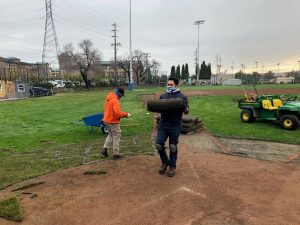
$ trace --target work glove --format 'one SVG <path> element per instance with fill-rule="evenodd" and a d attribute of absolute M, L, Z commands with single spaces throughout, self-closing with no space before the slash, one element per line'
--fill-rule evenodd
<path fill-rule="evenodd" d="M 132 116 L 129 112 L 127 116 L 129 118 Z"/>

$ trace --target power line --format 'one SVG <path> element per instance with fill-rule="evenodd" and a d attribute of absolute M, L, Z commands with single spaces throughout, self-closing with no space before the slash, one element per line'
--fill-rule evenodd
<path fill-rule="evenodd" d="M 3 15 L 3 13 L 0 17 L 2 19 L 9 17 L 13 17 L 15 18 L 17 16 L 21 15 L 25 15 L 29 13 L 35 13 L 35 12 L 44 10 L 46 8 L 38 8 L 40 9 L 36 9 L 28 11 L 24 11 L 16 13 L 13 13 L 9 12 L 9 15 Z"/>
<path fill-rule="evenodd" d="M 23 2 L 25 1 L 11 5 L 5 7 L 1 7 L 1 10 L 15 7 L 16 6 L 24 5 L 25 3 L 27 5 L 31 2 L 35 2 L 33 1 L 37 2 L 36 1 L 40 2 L 40 0 L 26 0 L 28 1 Z"/>
<path fill-rule="evenodd" d="M 90 29 L 82 25 L 79 25 L 70 20 L 64 18 L 54 13 L 54 15 L 58 18 L 60 19 L 56 21 L 59 21 L 61 23 L 65 23 L 66 25 L 70 25 L 78 29 L 79 28 L 85 31 L 85 32 L 92 33 L 96 34 L 97 35 L 102 39 L 109 41 L 108 37 L 107 37 L 100 33 L 92 29 Z"/>

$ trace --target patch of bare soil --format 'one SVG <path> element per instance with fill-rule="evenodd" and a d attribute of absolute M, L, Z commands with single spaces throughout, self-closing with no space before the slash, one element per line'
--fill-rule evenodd
<path fill-rule="evenodd" d="M 199 90 L 193 91 L 184 91 L 183 89 L 183 93 L 188 96 L 200 96 L 219 95 L 239 95 L 243 96 L 244 92 L 242 89 L 237 89 L 235 90 L 207 90 L 197 91 Z M 291 94 L 300 93 L 300 88 L 295 88 L 281 89 L 277 88 L 279 89 L 259 89 L 258 91 L 260 95 L 267 94 L 280 94 L 278 95 Z M 254 91 L 255 90 L 251 91 L 254 92 Z"/>
<path fill-rule="evenodd" d="M 115 224 L 130 225 L 151 225 L 166 224 L 170 225 L 245 224 L 253 225 L 270 224 L 300 224 L 300 166 L 298 162 L 300 154 L 300 146 L 282 145 L 282 144 L 218 138 L 213 137 L 204 131 L 180 136 L 177 175 L 172 178 L 157 173 L 160 163 L 159 156 L 155 153 L 151 156 L 142 156 L 128 157 L 117 161 L 109 160 L 90 165 L 81 166 L 45 175 L 35 179 L 44 183 L 29 187 L 24 191 L 35 194 L 35 199 L 25 194 L 20 194 L 21 202 L 24 214 L 24 220 L 17 224 L 28 225 L 103 225 Z M 0 191 L 0 200 L 14 194 L 14 186 Z M 83 175 L 87 170 L 104 171 L 108 173 L 99 175 Z M 0 225 L 11 225 L 16 223 L 0 218 Z M 262 156 L 261 151 L 269 152 Z M 274 154 L 278 156 L 269 158 Z"/>

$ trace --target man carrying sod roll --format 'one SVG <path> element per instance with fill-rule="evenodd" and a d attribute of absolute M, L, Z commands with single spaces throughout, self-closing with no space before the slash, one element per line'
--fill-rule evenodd
<path fill-rule="evenodd" d="M 181 132 L 182 114 L 188 114 L 189 111 L 188 100 L 186 96 L 182 94 L 178 88 L 179 83 L 177 78 L 170 77 L 167 82 L 167 92 L 161 95 L 159 99 L 174 99 L 172 100 L 178 99 L 183 100 L 183 107 L 173 108 L 171 106 L 169 111 L 166 109 L 162 110 L 161 114 L 161 118 L 158 127 L 156 140 L 155 145 L 160 157 L 162 165 L 159 169 L 159 173 L 164 174 L 167 170 L 167 175 L 172 178 L 175 174 L 177 157 L 178 153 L 178 147 L 177 147 L 179 136 Z M 165 143 L 169 137 L 169 157 L 166 152 Z"/>

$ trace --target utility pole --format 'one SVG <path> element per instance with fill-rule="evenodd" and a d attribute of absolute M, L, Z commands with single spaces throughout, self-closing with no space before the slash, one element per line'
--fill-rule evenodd
<path fill-rule="evenodd" d="M 114 47 L 114 80 L 116 83 L 117 79 L 117 46 L 118 46 L 122 45 L 119 43 L 118 44 L 116 40 L 117 38 L 117 31 L 116 27 L 118 26 L 116 23 L 112 24 L 112 25 L 114 29 L 112 30 L 113 32 L 113 36 L 112 36 L 114 39 L 114 43 L 110 45 Z"/>
<path fill-rule="evenodd" d="M 243 75 L 244 72 L 244 64 L 241 64 L 241 71 Z"/>
<path fill-rule="evenodd" d="M 150 53 L 143 53 L 143 54 L 145 57 L 145 61 L 147 73 L 147 84 L 149 82 L 150 74 L 149 64 L 148 57 L 152 57 L 150 55 Z"/>
<path fill-rule="evenodd" d="M 216 74 L 217 78 L 215 79 L 217 79 L 216 83 L 219 84 L 221 84 L 221 76 L 220 78 L 221 74 L 221 58 L 217 53 L 216 58 L 216 63 L 217 69 Z"/>
<path fill-rule="evenodd" d="M 197 47 L 195 53 L 194 51 L 195 55 L 195 65 L 196 71 L 195 69 L 196 74 L 194 75 L 196 75 L 196 79 L 197 79 L 198 71 L 198 62 L 197 51 Z"/>
<path fill-rule="evenodd" d="M 279 69 L 280 63 L 277 63 L 278 68 L 278 72 L 277 76 L 279 76 Z"/>
<path fill-rule="evenodd" d="M 46 63 L 46 58 L 50 60 L 51 59 L 53 60 L 49 62 L 50 68 L 52 68 L 55 70 L 59 69 L 59 64 L 58 60 L 59 52 L 59 47 L 54 22 L 52 11 L 52 0 L 45 0 L 46 8 L 46 16 L 45 27 L 44 40 L 43 47 L 42 62 L 42 66 L 43 76 L 47 75 L 46 76 L 47 81 L 48 83 L 48 73 Z M 50 55 L 50 53 L 56 52 L 56 55 Z"/>
<path fill-rule="evenodd" d="M 205 20 L 196 20 L 194 23 L 194 25 L 197 25 L 198 31 L 198 35 L 197 48 L 198 52 L 197 50 L 197 60 L 196 69 L 198 65 L 198 69 L 196 71 L 197 80 L 197 84 L 198 86 L 199 76 L 199 69 L 200 71 L 199 62 L 199 26 L 200 24 L 204 24 Z"/>

